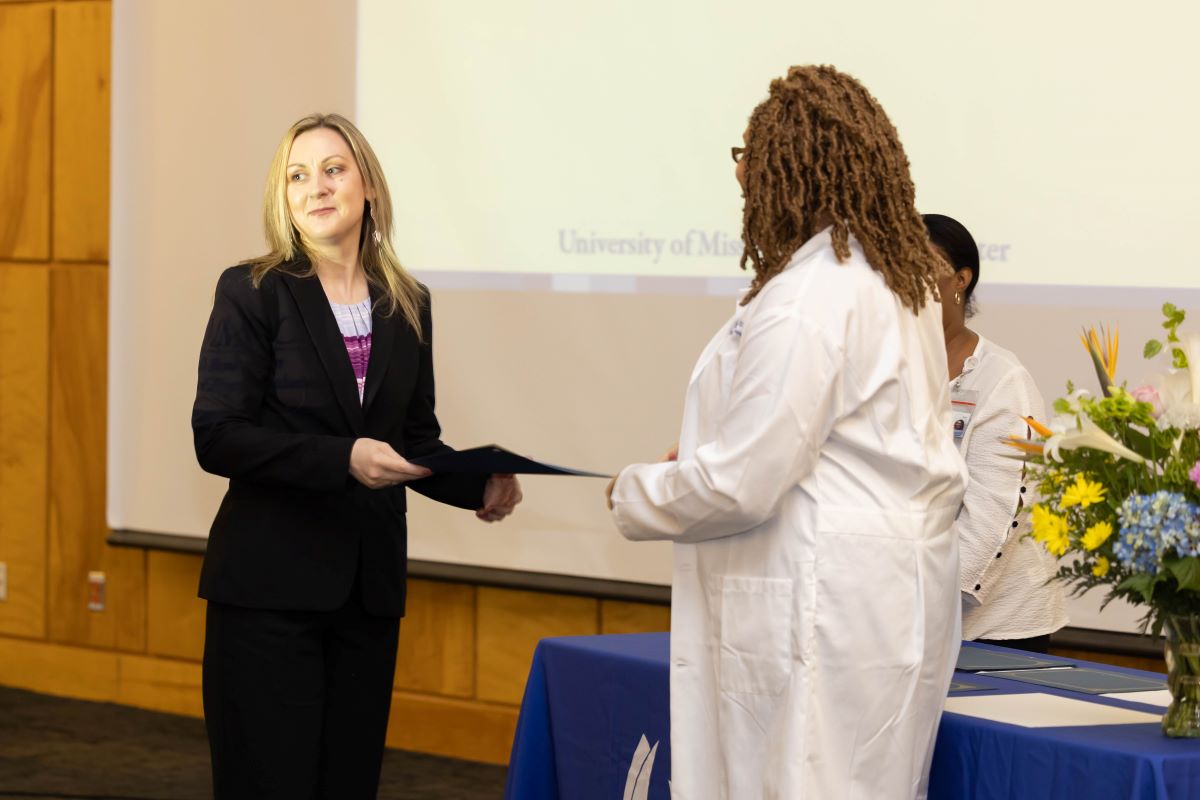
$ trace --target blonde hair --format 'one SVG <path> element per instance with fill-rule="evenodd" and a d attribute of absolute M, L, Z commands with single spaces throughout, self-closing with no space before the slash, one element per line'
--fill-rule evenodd
<path fill-rule="evenodd" d="M 278 145 L 269 171 L 264 197 L 264 227 L 269 253 L 243 262 L 250 265 L 252 282 L 256 288 L 267 274 L 304 253 L 311 265 L 308 275 L 314 274 L 318 255 L 304 240 L 292 222 L 286 197 L 288 160 L 293 143 L 298 136 L 311 130 L 325 128 L 335 131 L 345 140 L 353 155 L 368 195 L 374 198 L 366 203 L 370 213 L 364 213 L 359 248 L 359 259 L 369 284 L 381 292 L 385 315 L 390 315 L 398 311 L 416 332 L 419 340 L 424 340 L 420 309 L 425 297 L 425 290 L 403 267 L 392 246 L 392 205 L 385 177 L 377 157 L 361 131 L 342 115 L 314 113 L 299 120 L 290 127 Z"/>
<path fill-rule="evenodd" d="M 829 66 L 798 66 L 771 82 L 768 97 L 751 114 L 747 134 L 742 269 L 750 261 L 756 274 L 743 305 L 786 267 L 796 250 L 820 230 L 819 225 L 833 223 L 832 246 L 840 262 L 850 258 L 849 235 L 857 238 L 870 265 L 882 275 L 889 289 L 915 314 L 930 297 L 937 299 L 937 280 L 950 271 L 944 260 L 932 248 L 923 222 L 916 209 L 908 161 L 896 130 L 877 101 L 856 79 Z"/>

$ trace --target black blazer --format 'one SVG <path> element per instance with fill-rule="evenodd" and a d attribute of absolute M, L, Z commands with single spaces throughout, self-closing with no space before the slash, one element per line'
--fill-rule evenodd
<path fill-rule="evenodd" d="M 421 310 L 424 344 L 399 313 L 386 317 L 373 313 L 372 343 L 362 404 L 345 344 L 318 278 L 301 276 L 309 264 L 298 260 L 266 275 L 257 290 L 252 287 L 248 265 L 229 268 L 221 275 L 200 355 L 197 394 L 192 416 L 195 450 L 203 470 L 230 478 L 228 490 L 212 525 L 200 580 L 200 596 L 211 601 L 253 608 L 328 611 L 344 604 L 358 576 L 366 610 L 378 615 L 403 616 L 407 552 L 404 486 L 372 491 L 349 476 L 349 456 L 355 439 L 366 437 L 388 442 L 398 453 L 410 458 L 451 449 L 442 443 L 435 413 L 431 315 L 427 292 Z M 436 475 L 407 485 L 436 500 L 472 510 L 481 506 L 486 476 Z"/>

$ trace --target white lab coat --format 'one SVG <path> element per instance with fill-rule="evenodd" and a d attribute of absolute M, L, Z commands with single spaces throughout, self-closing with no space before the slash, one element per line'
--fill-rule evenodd
<path fill-rule="evenodd" d="M 946 358 L 938 304 L 931 303 L 917 316 L 901 305 L 852 239 L 852 259 L 838 264 L 827 229 L 805 244 L 784 270 L 717 332 L 695 366 L 687 391 L 678 462 L 630 466 L 620 473 L 612 495 L 616 523 L 626 538 L 674 540 L 671 654 L 672 797 L 677 800 L 777 798 L 781 800 L 909 800 L 922 795 L 934 738 L 959 645 L 958 549 L 952 526 L 967 476 L 951 439 Z"/>

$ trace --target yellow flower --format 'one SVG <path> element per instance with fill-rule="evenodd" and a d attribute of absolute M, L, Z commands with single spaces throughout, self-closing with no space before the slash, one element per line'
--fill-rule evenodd
<path fill-rule="evenodd" d="M 1102 521 L 1088 528 L 1085 533 L 1080 542 L 1085 549 L 1089 551 L 1094 551 L 1107 540 L 1112 535 L 1113 531 L 1112 525 L 1106 521 Z M 1107 562 L 1105 562 L 1105 571 L 1107 571 Z"/>
<path fill-rule="evenodd" d="M 1058 519 L 1057 515 L 1053 514 L 1045 504 L 1038 503 L 1032 508 L 1031 521 L 1031 533 L 1034 539 L 1040 542 L 1045 541 L 1054 524 L 1054 520 Z"/>
<path fill-rule="evenodd" d="M 1045 505 L 1039 504 L 1034 506 L 1032 513 L 1032 535 L 1037 541 L 1041 542 L 1048 552 L 1059 557 L 1065 554 L 1070 544 L 1068 533 L 1068 524 L 1065 517 L 1052 513 Z"/>
<path fill-rule="evenodd" d="M 1047 468 L 1042 477 L 1043 489 L 1048 492 L 1056 490 L 1063 482 L 1065 477 L 1063 469 L 1056 469 Z"/>
<path fill-rule="evenodd" d="M 1096 563 L 1093 567 L 1092 574 L 1097 577 L 1104 577 L 1109 571 L 1110 566 L 1109 561 L 1105 556 L 1099 556 Z"/>
<path fill-rule="evenodd" d="M 1066 528 L 1064 527 L 1044 543 L 1046 550 L 1051 554 L 1057 557 L 1062 557 L 1068 550 L 1070 543 Z"/>
<path fill-rule="evenodd" d="M 1101 484 L 1087 480 L 1081 472 L 1076 477 L 1075 483 L 1067 487 L 1059 504 L 1059 508 L 1063 510 L 1076 505 L 1082 508 L 1086 508 L 1091 505 L 1102 501 L 1106 490 Z"/>

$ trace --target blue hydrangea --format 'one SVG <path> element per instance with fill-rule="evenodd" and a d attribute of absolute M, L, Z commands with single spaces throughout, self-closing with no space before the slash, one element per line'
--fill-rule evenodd
<path fill-rule="evenodd" d="M 1188 502 L 1182 493 L 1160 491 L 1149 495 L 1130 495 L 1122 504 L 1118 512 L 1120 527 L 1118 536 L 1113 545 L 1113 553 L 1121 565 L 1129 570 L 1153 575 L 1157 574 L 1164 558 L 1171 555 L 1187 557 L 1200 555 L 1200 507 Z"/>

